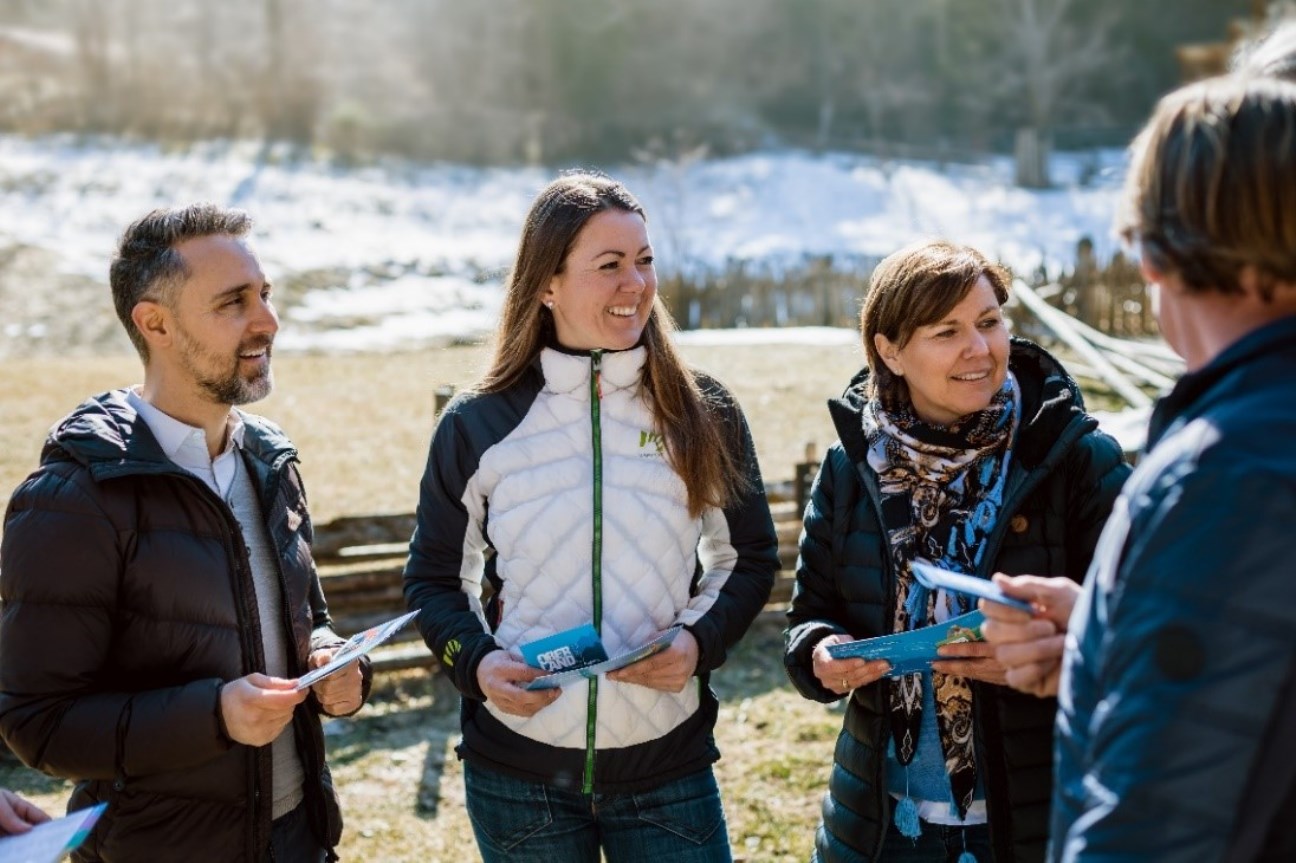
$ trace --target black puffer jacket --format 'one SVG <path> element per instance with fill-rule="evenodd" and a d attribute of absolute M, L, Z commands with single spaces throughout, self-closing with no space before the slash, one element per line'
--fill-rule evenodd
<path fill-rule="evenodd" d="M 1001 513 L 984 556 L 983 578 L 997 571 L 1083 579 L 1100 531 L 1129 470 L 1114 439 L 1096 430 L 1096 421 L 1085 413 L 1077 385 L 1046 351 L 1024 340 L 1013 339 L 1009 365 L 1021 388 L 1023 414 Z M 828 404 L 841 439 L 826 454 L 806 509 L 784 660 L 793 684 L 807 698 L 827 703 L 841 697 L 820 685 L 812 670 L 812 651 L 819 640 L 835 632 L 862 639 L 891 632 L 895 586 L 891 558 L 879 519 L 877 478 L 867 465 L 862 416 L 867 369 L 856 376 L 842 398 Z M 997 862 L 1043 860 L 1048 835 L 1055 701 L 1017 693 L 1005 687 L 973 683 L 978 768 L 986 790 L 992 844 Z M 816 836 L 817 859 L 830 863 L 877 860 L 891 814 L 884 769 L 889 730 L 887 680 L 854 691 L 836 748 L 823 824 Z"/>
<path fill-rule="evenodd" d="M 18 487 L 9 504 L 0 554 L 0 593 L 5 601 L 0 636 L 0 734 L 26 764 L 50 774 L 79 780 L 69 810 L 106 800 L 108 808 L 75 859 L 112 861 L 172 859 L 194 863 L 262 860 L 270 825 L 270 749 L 231 744 L 218 724 L 219 691 L 222 683 L 265 668 L 249 555 L 233 513 L 205 484 L 171 463 L 120 390 L 87 401 L 55 428 L 43 451 L 41 467 Z M 290 636 L 289 674 L 299 675 L 312 648 L 336 645 L 309 547 L 311 529 L 294 450 L 279 428 L 246 414 L 243 454 L 276 548 Z M 313 697 L 298 707 L 293 724 L 305 774 L 305 804 L 316 833 L 328 848 L 338 843 L 342 821 L 327 769 L 317 703 Z"/>

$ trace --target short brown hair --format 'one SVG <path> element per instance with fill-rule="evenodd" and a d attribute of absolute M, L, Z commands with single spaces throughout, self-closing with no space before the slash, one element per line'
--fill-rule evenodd
<path fill-rule="evenodd" d="M 1160 271 L 1178 275 L 1188 291 L 1241 293 L 1240 274 L 1248 265 L 1257 271 L 1262 297 L 1271 298 L 1274 281 L 1296 283 L 1296 220 L 1291 209 L 1296 198 L 1296 84 L 1272 78 L 1241 76 L 1214 79 L 1189 85 L 1164 97 L 1135 141 L 1117 227 L 1124 240 L 1136 245 L 1148 264 Z"/>
<path fill-rule="evenodd" d="M 122 236 L 116 255 L 110 267 L 110 286 L 117 315 L 140 356 L 146 363 L 149 359 L 147 345 L 132 319 L 133 308 L 143 300 L 172 303 L 174 290 L 190 275 L 183 258 L 174 247 L 186 240 L 207 236 L 224 236 L 243 237 L 251 230 L 252 219 L 245 211 L 221 208 L 211 203 L 197 203 L 185 207 L 156 209 L 131 224 Z"/>
<path fill-rule="evenodd" d="M 892 373 L 882 360 L 875 344 L 875 335 L 881 334 L 899 347 L 905 347 L 917 329 L 940 321 L 965 298 L 983 275 L 990 282 L 1000 306 L 1008 300 L 1011 280 L 1008 272 L 973 247 L 943 241 L 927 241 L 911 245 L 892 254 L 879 263 L 873 272 L 861 314 L 861 331 L 870 373 L 867 395 L 881 400 L 884 407 L 891 409 L 909 400 L 908 388 L 903 378 Z"/>

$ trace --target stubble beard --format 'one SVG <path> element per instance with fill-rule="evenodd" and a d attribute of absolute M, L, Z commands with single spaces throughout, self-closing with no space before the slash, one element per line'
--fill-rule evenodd
<path fill-rule="evenodd" d="M 181 330 L 183 340 L 180 356 L 182 362 L 198 387 L 209 399 L 218 404 L 236 406 L 254 403 L 268 396 L 273 388 L 273 374 L 271 366 L 272 340 L 268 338 L 253 339 L 240 345 L 235 352 L 227 372 L 213 375 L 204 369 L 225 367 L 225 361 L 217 354 L 205 350 Z M 242 376 L 238 371 L 240 353 L 261 348 L 266 350 L 266 365 L 251 377 Z"/>

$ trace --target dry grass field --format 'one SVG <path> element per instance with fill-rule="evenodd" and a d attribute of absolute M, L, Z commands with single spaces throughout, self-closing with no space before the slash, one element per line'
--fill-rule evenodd
<path fill-rule="evenodd" d="M 285 356 L 276 359 L 277 387 L 275 395 L 253 408 L 283 425 L 300 449 L 313 512 L 319 522 L 340 515 L 409 511 L 413 508 L 432 424 L 435 388 L 449 383 L 460 387 L 474 379 L 487 355 L 481 347 L 457 347 L 389 355 Z M 355 718 L 327 723 L 330 755 L 348 823 L 341 851 L 344 860 L 431 863 L 477 860 L 463 803 L 460 766 L 453 752 L 458 727 L 454 693 L 433 675 L 415 670 L 382 677 L 370 704 Z M 716 736 L 724 758 L 717 765 L 735 857 L 749 862 L 807 860 L 841 712 L 804 701 L 791 690 L 782 671 L 780 626 L 768 620 L 755 626 L 712 682 L 723 702 Z M 686 346 L 690 361 L 727 383 L 736 393 L 750 420 L 767 480 L 788 480 L 811 440 L 821 453 L 834 437 L 823 402 L 840 390 L 861 361 L 858 348 L 839 346 Z M 56 357 L 0 360 L 0 487 L 8 493 L 35 464 L 48 426 L 89 394 L 140 379 L 137 359 L 124 356 L 92 359 Z M 51 812 L 62 812 L 70 787 L 0 758 L 0 783 L 31 797 Z"/>

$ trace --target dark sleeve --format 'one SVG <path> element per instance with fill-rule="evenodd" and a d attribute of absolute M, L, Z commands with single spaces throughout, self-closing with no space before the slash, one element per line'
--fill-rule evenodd
<path fill-rule="evenodd" d="M 1095 430 L 1082 437 L 1068 454 L 1064 469 L 1068 479 L 1067 520 L 1068 531 L 1067 554 L 1067 576 L 1078 582 L 1082 582 L 1092 560 L 1099 537 L 1121 490 L 1132 469 L 1125 459 L 1119 443 L 1107 433 Z"/>
<path fill-rule="evenodd" d="M 1077 611 L 1084 622 L 1078 645 L 1069 645 L 1103 689 L 1092 714 L 1082 718 L 1083 751 L 1076 754 L 1084 775 L 1059 775 L 1063 790 L 1084 814 L 1073 823 L 1054 826 L 1063 861 L 1224 860 L 1266 731 L 1271 728 L 1284 674 L 1296 653 L 1296 591 L 1292 591 L 1291 525 L 1296 524 L 1296 487 L 1271 473 L 1199 469 L 1183 476 L 1164 475 L 1132 525 L 1113 585 L 1097 570 Z"/>
<path fill-rule="evenodd" d="M 725 395 L 727 419 L 741 448 L 746 487 L 742 494 L 722 510 L 710 509 L 703 514 L 703 534 L 698 553 L 704 570 L 688 605 L 678 618 L 694 636 L 699 648 L 697 673 L 705 673 L 720 667 L 726 659 L 728 649 L 738 642 L 767 602 L 779 567 L 778 543 L 750 431 L 740 407 Z"/>
<path fill-rule="evenodd" d="M 232 746 L 220 730 L 218 716 L 221 679 L 213 678 L 139 692 L 106 690 L 102 672 L 117 623 L 118 581 L 123 563 L 121 543 L 131 541 L 131 532 L 114 526 L 100 506 L 84 474 L 63 464 L 55 471 L 45 467 L 18 488 L 8 507 L 0 553 L 0 596 L 5 604 L 0 629 L 0 732 L 9 746 L 26 764 L 51 775 L 79 779 L 104 779 L 148 775 L 200 765 Z"/>
<path fill-rule="evenodd" d="M 835 499 L 833 460 L 845 457 L 839 448 L 833 447 L 827 452 L 812 486 L 803 519 L 803 529 L 800 537 L 795 586 L 788 612 L 789 625 L 785 633 L 784 663 L 793 686 L 806 698 L 825 703 L 838 700 L 841 696 L 821 686 L 813 671 L 812 653 L 815 645 L 826 636 L 836 633 L 847 634 L 847 629 L 838 622 L 846 605 L 836 583 L 837 568 L 833 542 Z"/>
<path fill-rule="evenodd" d="M 291 469 L 291 477 L 301 490 L 303 506 L 303 537 L 307 540 L 305 565 L 310 577 L 308 596 L 311 618 L 311 635 L 307 656 L 317 650 L 338 648 L 345 643 L 345 639 L 335 632 L 311 549 L 314 540 L 313 523 L 309 516 L 303 484 L 295 464 Z M 362 675 L 362 691 L 360 705 L 348 714 L 330 714 L 325 711 L 312 691 L 307 703 L 317 713 L 330 716 L 354 715 L 367 701 L 372 690 L 373 670 L 371 658 L 366 655 L 359 659 Z"/>
<path fill-rule="evenodd" d="M 474 496 L 468 487 L 480 457 L 460 428 L 462 400 L 447 407 L 434 434 L 420 490 L 415 529 L 404 574 L 404 593 L 409 610 L 420 612 L 415 621 L 427 645 L 461 693 L 470 698 L 485 700 L 476 678 L 476 669 L 486 653 L 499 648 L 480 615 L 480 586 L 486 553 L 485 526 L 486 500 L 479 495 Z M 469 597 L 464 579 L 476 580 L 477 592 Z"/>

